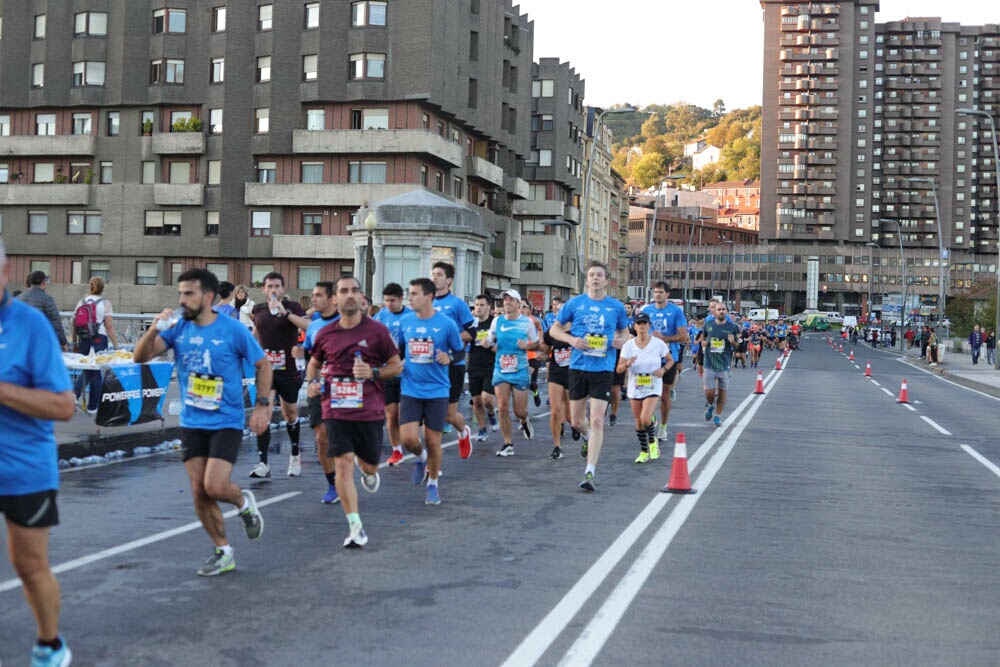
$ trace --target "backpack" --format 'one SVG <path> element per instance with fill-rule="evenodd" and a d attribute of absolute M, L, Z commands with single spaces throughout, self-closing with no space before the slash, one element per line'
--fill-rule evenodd
<path fill-rule="evenodd" d="M 98 333 L 100 326 L 97 314 L 97 304 L 105 299 L 101 299 L 90 301 L 84 299 L 78 305 L 74 313 L 73 322 L 75 329 L 80 337 L 94 338 Z"/>

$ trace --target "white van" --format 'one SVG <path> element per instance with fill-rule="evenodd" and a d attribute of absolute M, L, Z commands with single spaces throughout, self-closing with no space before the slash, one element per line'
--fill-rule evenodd
<path fill-rule="evenodd" d="M 746 317 L 752 321 L 776 321 L 779 317 L 778 309 L 769 309 L 760 308 L 756 309 L 751 309 Z"/>

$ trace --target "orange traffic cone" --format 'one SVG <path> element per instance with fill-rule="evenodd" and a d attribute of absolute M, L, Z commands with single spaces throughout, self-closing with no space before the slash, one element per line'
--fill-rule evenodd
<path fill-rule="evenodd" d="M 843 351 L 843 346 L 841 343 L 838 348 L 838 352 L 842 353 Z"/>
<path fill-rule="evenodd" d="M 854 356 L 853 348 L 850 352 L 849 360 L 851 361 L 855 361 Z"/>
<path fill-rule="evenodd" d="M 754 394 L 765 394 L 763 383 L 762 371 L 758 370 L 755 389 Z"/>
<path fill-rule="evenodd" d="M 691 481 L 688 473 L 686 443 L 686 438 L 684 432 L 678 432 L 676 439 L 675 450 L 670 477 L 667 486 L 660 491 L 666 493 L 692 494 L 697 491 L 691 488 Z"/>
<path fill-rule="evenodd" d="M 872 375 L 870 362 L 866 362 L 865 378 L 866 377 L 871 377 Z"/>
<path fill-rule="evenodd" d="M 786 357 L 790 356 L 789 355 L 789 349 L 786 347 L 783 352 L 783 356 Z"/>
<path fill-rule="evenodd" d="M 779 370 L 778 371 L 782 370 L 781 361 L 781 356 L 779 355 L 776 360 L 775 370 Z"/>
<path fill-rule="evenodd" d="M 906 379 L 904 378 L 902 381 L 901 388 L 897 402 L 900 403 L 909 403 L 908 398 L 908 388 Z"/>

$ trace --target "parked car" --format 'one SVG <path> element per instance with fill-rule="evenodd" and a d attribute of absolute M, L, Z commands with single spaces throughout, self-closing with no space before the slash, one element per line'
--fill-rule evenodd
<path fill-rule="evenodd" d="M 803 331 L 827 331 L 831 329 L 831 325 L 829 321 L 825 316 L 813 314 L 808 316 L 802 324 Z"/>

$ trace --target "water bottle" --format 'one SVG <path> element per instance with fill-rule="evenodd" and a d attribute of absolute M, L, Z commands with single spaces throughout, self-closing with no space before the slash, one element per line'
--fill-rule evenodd
<path fill-rule="evenodd" d="M 278 315 L 277 300 L 277 295 L 272 292 L 269 298 L 270 304 L 269 312 L 273 316 Z"/>
<path fill-rule="evenodd" d="M 355 350 L 354 354 L 355 364 L 356 365 L 360 363 L 363 363 L 362 360 L 361 350 Z"/>
<path fill-rule="evenodd" d="M 305 371 L 306 367 L 306 361 L 304 355 L 295 359 L 296 367 L 297 371 L 301 373 Z M 305 349 L 301 344 L 297 347 L 301 350 Z"/>
<path fill-rule="evenodd" d="M 157 321 L 155 326 L 158 331 L 164 331 L 176 325 L 183 317 L 185 310 L 182 306 L 175 309 L 170 317 L 166 319 L 162 319 Z"/>
<path fill-rule="evenodd" d="M 178 416 L 181 412 L 181 401 L 175 398 L 170 401 L 168 405 L 168 414 L 172 416 Z"/>

